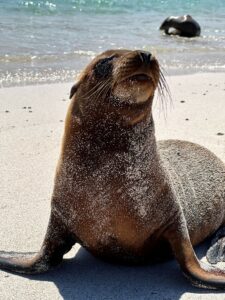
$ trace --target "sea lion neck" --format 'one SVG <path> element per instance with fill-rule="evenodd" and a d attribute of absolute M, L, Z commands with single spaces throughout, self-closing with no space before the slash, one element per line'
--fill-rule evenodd
<path fill-rule="evenodd" d="M 133 145 L 136 144 L 140 147 L 149 141 L 155 141 L 154 126 L 154 122 L 151 114 L 146 119 L 136 124 L 124 125 L 124 122 L 120 122 L 116 121 L 112 118 L 108 118 L 101 119 L 96 122 L 90 124 L 86 124 L 86 126 L 83 124 L 78 127 L 77 136 L 76 137 L 81 145 L 83 140 L 85 145 L 87 142 L 94 149 L 98 149 L 98 151 L 108 151 L 106 152 L 122 151 L 129 152 Z"/>
<path fill-rule="evenodd" d="M 62 148 L 62 153 L 70 153 L 69 156 L 73 155 L 73 159 L 77 160 L 85 158 L 83 157 L 96 157 L 106 155 L 116 155 L 116 153 L 129 153 L 134 156 L 147 151 L 152 152 L 151 156 L 157 156 L 156 151 L 156 145 L 154 125 L 152 114 L 150 112 L 145 119 L 137 124 L 126 126 L 121 122 L 117 122 L 111 117 L 95 120 L 93 123 L 89 122 L 79 124 L 69 111 L 67 117 Z"/>

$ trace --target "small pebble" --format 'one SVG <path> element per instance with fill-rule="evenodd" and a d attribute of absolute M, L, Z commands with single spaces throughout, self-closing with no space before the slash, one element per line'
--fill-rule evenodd
<path fill-rule="evenodd" d="M 29 109 L 29 113 L 32 113 L 31 109 L 30 111 Z"/>
<path fill-rule="evenodd" d="M 187 118 L 184 120 L 189 121 L 189 119 Z"/>
<path fill-rule="evenodd" d="M 24 106 L 23 109 L 26 109 L 28 107 Z"/>
<path fill-rule="evenodd" d="M 60 122 L 63 122 L 63 120 L 60 120 Z"/>
<path fill-rule="evenodd" d="M 28 109 L 31 109 L 33 107 L 29 106 Z"/>
<path fill-rule="evenodd" d="M 179 101 L 182 103 L 185 103 L 185 101 L 183 100 Z"/>
<path fill-rule="evenodd" d="M 5 110 L 5 113 L 9 113 L 9 110 Z"/>
<path fill-rule="evenodd" d="M 217 135 L 219 136 L 223 136 L 224 134 L 225 133 L 218 132 Z"/>

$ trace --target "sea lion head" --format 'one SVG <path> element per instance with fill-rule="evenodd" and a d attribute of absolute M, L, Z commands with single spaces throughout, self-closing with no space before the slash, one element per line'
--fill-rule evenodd
<path fill-rule="evenodd" d="M 143 51 L 119 50 L 109 50 L 97 56 L 84 70 L 80 77 L 79 81 L 72 87 L 70 98 L 74 97 L 75 102 L 76 112 L 85 115 L 88 113 L 93 115 L 97 113 L 103 115 L 114 115 L 138 119 L 139 113 L 143 115 L 143 111 L 147 112 L 147 107 L 151 106 L 152 101 L 156 89 L 160 83 L 161 73 L 157 59 L 151 53 Z"/>

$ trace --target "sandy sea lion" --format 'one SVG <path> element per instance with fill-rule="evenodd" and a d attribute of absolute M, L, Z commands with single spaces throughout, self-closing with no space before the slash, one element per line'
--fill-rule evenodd
<path fill-rule="evenodd" d="M 71 102 L 67 114 L 60 158 L 57 167 L 51 205 L 51 215 L 46 235 L 41 249 L 32 259 L 24 254 L 0 253 L 0 268 L 19 273 L 32 274 L 44 272 L 57 265 L 62 261 L 64 255 L 75 243 L 79 243 L 95 255 L 113 261 L 132 263 L 142 263 L 148 261 L 155 261 L 169 255 L 171 249 L 184 272 L 194 285 L 207 288 L 225 288 L 225 272 L 210 265 L 204 264 L 197 259 L 192 246 L 198 244 L 224 224 L 225 220 L 225 166 L 216 156 L 206 149 L 198 145 L 183 141 L 171 140 L 156 142 L 152 112 L 152 103 L 156 88 L 163 92 L 165 82 L 156 59 L 149 52 L 122 50 L 109 50 L 96 57 L 85 69 L 78 82 L 71 89 Z M 219 235 L 208 253 L 208 259 L 212 261 L 221 258 L 218 248 L 222 235 Z"/>
<path fill-rule="evenodd" d="M 160 30 L 164 30 L 165 33 L 169 35 L 177 35 L 185 37 L 193 37 L 200 36 L 201 30 L 200 26 L 197 21 L 193 19 L 190 15 L 186 15 L 178 17 L 171 16 L 164 20 L 160 27 Z"/>

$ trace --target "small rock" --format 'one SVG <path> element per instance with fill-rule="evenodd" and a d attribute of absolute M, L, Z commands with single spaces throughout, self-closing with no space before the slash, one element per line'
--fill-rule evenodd
<path fill-rule="evenodd" d="M 189 119 L 187 118 L 184 120 L 189 121 Z"/>
<path fill-rule="evenodd" d="M 223 136 L 224 134 L 225 133 L 218 132 L 217 135 L 219 136 Z"/>
<path fill-rule="evenodd" d="M 9 113 L 9 110 L 5 110 L 5 113 Z"/>
<path fill-rule="evenodd" d="M 185 101 L 183 100 L 179 101 L 182 103 L 185 103 Z"/>

